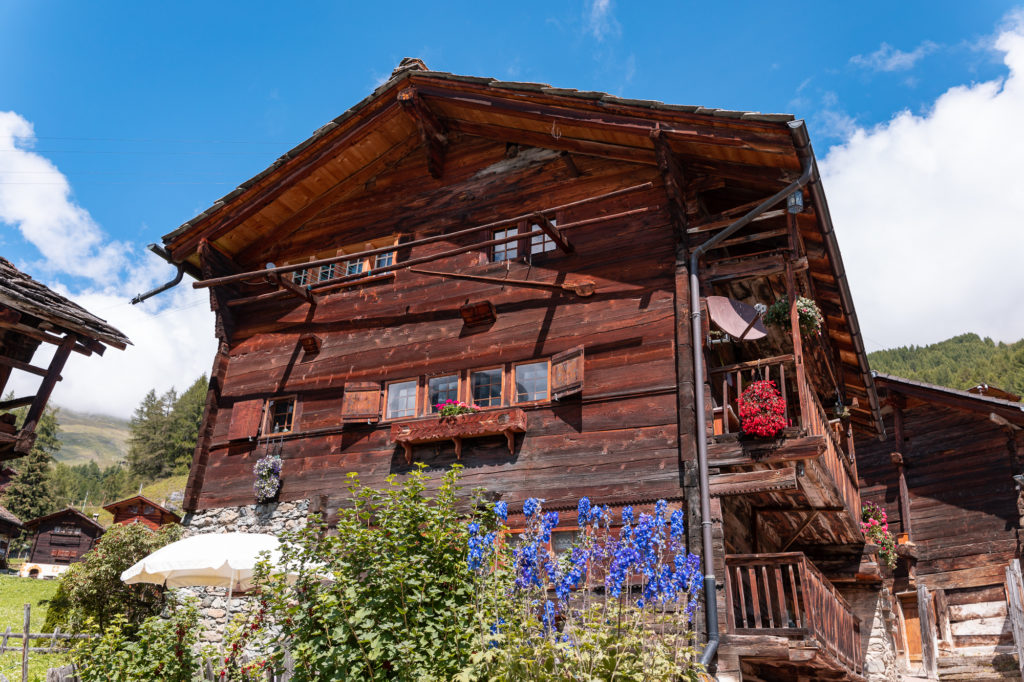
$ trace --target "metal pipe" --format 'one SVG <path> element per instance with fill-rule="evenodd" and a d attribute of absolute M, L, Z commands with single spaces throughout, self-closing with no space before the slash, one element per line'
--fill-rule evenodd
<path fill-rule="evenodd" d="M 156 255 L 176 267 L 177 271 L 174 278 L 166 283 L 156 288 L 144 293 L 140 293 L 131 299 L 131 304 L 135 305 L 144 301 L 177 285 L 182 281 L 186 266 L 184 263 L 174 263 L 169 255 L 163 248 L 153 242 L 146 247 Z"/>
<path fill-rule="evenodd" d="M 711 520 L 704 390 L 703 336 L 701 330 L 700 285 L 698 271 L 700 257 L 711 248 L 749 224 L 760 215 L 795 191 L 807 185 L 815 174 L 816 168 L 807 137 L 803 120 L 789 123 L 795 146 L 804 163 L 803 173 L 798 179 L 762 203 L 699 246 L 691 253 L 689 273 L 690 285 L 690 308 L 693 352 L 696 423 L 696 436 L 699 476 L 700 507 L 702 522 L 705 606 L 707 633 L 707 644 L 701 658 L 701 664 L 707 667 L 714 658 L 720 642 L 717 608 L 716 583 L 712 545 L 712 524 Z"/>

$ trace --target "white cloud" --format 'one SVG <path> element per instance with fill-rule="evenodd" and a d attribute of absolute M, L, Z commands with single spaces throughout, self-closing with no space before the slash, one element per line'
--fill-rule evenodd
<path fill-rule="evenodd" d="M 970 330 L 1006 342 L 1024 337 L 1024 297 L 1020 296 L 1020 268 L 1024 245 L 1024 186 L 1020 181 L 1019 159 L 1024 157 L 1024 136 L 1019 134 L 1019 123 L 1024 117 L 1024 24 L 1018 22 L 1000 32 L 994 44 L 1009 70 L 1005 79 L 954 87 L 939 97 L 925 115 L 900 112 L 888 122 L 870 129 L 856 128 L 843 144 L 831 148 L 820 166 L 863 331 L 870 349 L 897 345 L 932 343 Z"/>
<path fill-rule="evenodd" d="M 40 154 L 30 151 L 35 139 L 32 125 L 15 112 L 0 112 L 0 222 L 15 226 L 26 240 L 39 250 L 45 260 L 35 265 L 51 273 L 63 272 L 71 275 L 99 279 L 109 278 L 125 265 L 124 244 L 105 240 L 101 230 L 88 213 L 72 200 L 70 185 L 54 164 Z"/>
<path fill-rule="evenodd" d="M 207 291 L 194 291 L 186 283 L 138 306 L 128 304 L 130 297 L 172 277 L 174 269 L 130 243 L 111 240 L 85 209 L 74 203 L 69 181 L 50 160 L 31 150 L 34 140 L 33 125 L 14 112 L 0 112 L 0 225 L 9 225 L 38 250 L 40 259 L 27 265 L 19 263 L 28 273 L 124 332 L 134 343 L 125 352 L 110 348 L 103 357 L 72 354 L 51 397 L 51 403 L 77 410 L 128 417 L 150 388 L 163 392 L 172 386 L 183 390 L 201 374 L 210 370 L 215 344 Z M 21 395 L 34 391 L 40 379 L 15 371 L 7 388 Z M 33 364 L 47 366 L 54 348 L 43 343 L 33 360 Z M 70 275 L 85 283 L 72 291 L 57 281 L 61 275 Z"/>
<path fill-rule="evenodd" d="M 586 0 L 585 7 L 586 30 L 599 42 L 610 36 L 617 36 L 620 32 L 621 28 L 614 16 L 612 9 L 612 0 Z"/>
<path fill-rule="evenodd" d="M 860 67 L 875 71 L 891 72 L 910 69 L 922 58 L 936 51 L 941 46 L 927 39 L 910 52 L 904 52 L 883 42 L 878 50 L 868 55 L 856 55 L 850 58 L 850 63 Z"/>

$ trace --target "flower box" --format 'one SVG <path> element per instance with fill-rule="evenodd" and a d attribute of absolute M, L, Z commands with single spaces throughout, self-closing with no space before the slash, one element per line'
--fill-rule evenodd
<path fill-rule="evenodd" d="M 457 459 L 461 459 L 462 441 L 469 438 L 479 438 L 504 434 L 507 440 L 510 454 L 514 453 L 514 434 L 526 432 L 526 416 L 524 410 L 517 408 L 505 409 L 487 410 L 447 417 L 433 416 L 394 423 L 391 427 L 391 440 L 403 446 L 407 463 L 412 462 L 412 447 L 415 445 L 449 440 L 453 442 Z"/>

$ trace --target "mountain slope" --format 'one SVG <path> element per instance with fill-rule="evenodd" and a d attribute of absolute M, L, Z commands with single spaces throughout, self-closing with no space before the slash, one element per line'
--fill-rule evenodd
<path fill-rule="evenodd" d="M 968 389 L 981 383 L 985 383 L 1020 395 L 1024 393 L 1024 340 L 1008 344 L 980 337 L 976 334 L 968 333 L 929 346 L 913 346 L 877 351 L 868 355 L 871 369 L 907 378 L 959 389 Z"/>
<path fill-rule="evenodd" d="M 85 414 L 60 407 L 57 417 L 60 427 L 59 438 L 61 442 L 61 447 L 56 459 L 69 465 L 83 464 L 94 460 L 101 469 L 127 459 L 129 433 L 129 421 L 106 415 Z"/>

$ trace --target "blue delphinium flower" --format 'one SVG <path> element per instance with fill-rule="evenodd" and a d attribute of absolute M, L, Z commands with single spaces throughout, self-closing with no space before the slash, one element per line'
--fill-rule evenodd
<path fill-rule="evenodd" d="M 624 524 L 630 524 L 634 523 L 634 512 L 632 506 L 625 506 L 622 510 L 622 520 Z"/>
<path fill-rule="evenodd" d="M 541 622 L 543 625 L 546 632 L 555 627 L 556 610 L 554 601 L 546 600 L 541 615 Z"/>
<path fill-rule="evenodd" d="M 541 523 L 541 538 L 544 543 L 550 542 L 552 530 L 558 525 L 559 519 L 559 515 L 557 511 L 545 513 Z"/>
<path fill-rule="evenodd" d="M 469 534 L 467 541 L 467 565 L 470 571 L 476 572 L 480 572 L 486 565 L 487 560 L 493 551 L 494 547 L 495 533 L 491 532 L 487 533 L 481 533 L 480 525 L 476 521 L 467 525 L 467 530 Z"/>
<path fill-rule="evenodd" d="M 507 502 L 503 501 L 497 501 L 494 505 L 494 512 L 497 517 L 498 518 L 503 521 L 506 521 L 508 516 L 508 507 Z"/>
<path fill-rule="evenodd" d="M 529 520 L 540 510 L 540 506 L 543 501 L 537 498 L 529 498 L 524 502 L 523 509 L 523 515 Z"/>
<path fill-rule="evenodd" d="M 590 522 L 591 502 L 586 496 L 579 499 L 577 507 L 577 525 L 581 527 L 585 526 Z"/>
<path fill-rule="evenodd" d="M 671 531 L 671 537 L 676 540 L 681 540 L 685 531 L 684 516 L 682 509 L 678 509 L 673 511 L 670 519 Z"/>

